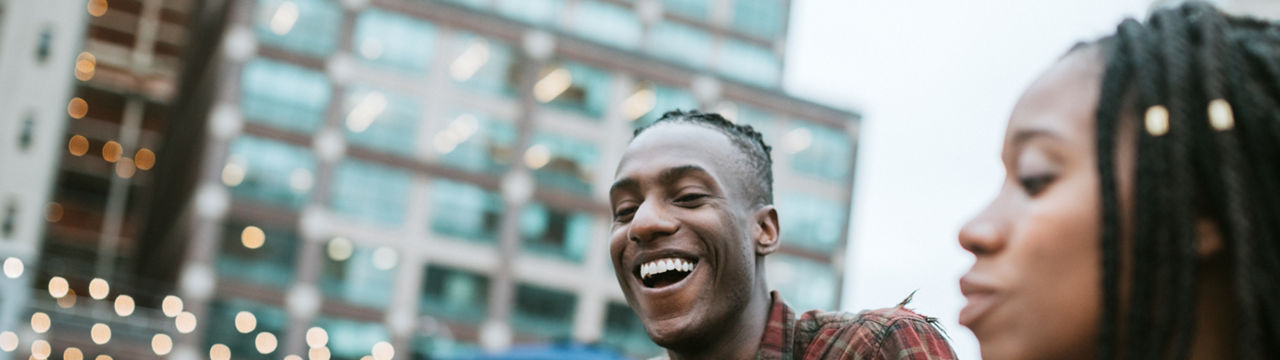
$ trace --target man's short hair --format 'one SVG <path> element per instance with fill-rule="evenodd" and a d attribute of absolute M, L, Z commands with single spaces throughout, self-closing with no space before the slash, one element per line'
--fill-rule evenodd
<path fill-rule="evenodd" d="M 764 142 L 762 135 L 751 126 L 743 124 L 736 124 L 715 113 L 705 113 L 694 109 L 687 112 L 676 109 L 665 113 L 657 120 L 652 123 L 636 129 L 633 134 L 633 139 L 648 129 L 664 123 L 685 123 L 703 126 L 720 132 L 727 136 L 743 155 L 737 163 L 755 177 L 754 181 L 748 182 L 745 189 L 754 206 L 773 204 L 773 196 L 772 187 L 773 183 L 771 151 L 771 147 Z"/>

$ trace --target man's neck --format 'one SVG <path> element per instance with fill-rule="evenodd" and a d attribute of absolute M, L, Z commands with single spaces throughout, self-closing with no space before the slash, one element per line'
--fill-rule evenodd
<path fill-rule="evenodd" d="M 772 298 L 766 290 L 761 290 L 752 295 L 742 316 L 738 317 L 736 323 L 725 326 L 722 333 L 718 336 L 711 338 L 711 342 L 702 344 L 690 349 L 668 349 L 668 355 L 671 360 L 694 359 L 754 359 L 768 323 L 768 319 Z M 759 289 L 765 289 L 762 283 Z"/>

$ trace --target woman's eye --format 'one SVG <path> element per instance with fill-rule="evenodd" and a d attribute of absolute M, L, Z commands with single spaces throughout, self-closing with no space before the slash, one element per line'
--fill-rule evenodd
<path fill-rule="evenodd" d="M 1032 196 L 1036 196 L 1045 190 L 1056 178 L 1056 176 L 1052 174 L 1039 174 L 1041 175 L 1024 176 L 1019 178 L 1020 183 L 1028 195 Z"/>

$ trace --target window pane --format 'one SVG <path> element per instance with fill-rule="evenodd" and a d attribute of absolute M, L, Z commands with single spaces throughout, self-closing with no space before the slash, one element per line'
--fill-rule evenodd
<path fill-rule="evenodd" d="M 246 221 L 228 221 L 224 227 L 219 256 L 217 258 L 217 268 L 219 276 L 271 287 L 285 288 L 293 283 L 296 255 L 300 238 L 291 229 L 261 225 L 256 226 L 266 236 L 260 247 L 253 249 L 246 247 L 243 241 L 247 226 L 254 225 Z"/>
<path fill-rule="evenodd" d="M 780 0 L 735 0 L 733 8 L 733 15 L 731 25 L 734 29 L 762 38 L 771 39 L 777 37 L 781 34 L 786 9 Z"/>
<path fill-rule="evenodd" d="M 516 138 L 516 131 L 511 124 L 480 114 L 460 113 L 446 127 L 445 131 L 438 132 L 432 140 L 435 150 L 442 154 L 439 160 L 448 166 L 469 171 L 493 174 L 501 174 L 507 170 Z"/>
<path fill-rule="evenodd" d="M 780 58 L 770 49 L 735 40 L 725 40 L 721 49 L 719 71 L 729 77 L 745 82 L 766 87 L 777 85 L 779 81 L 781 69 Z"/>
<path fill-rule="evenodd" d="M 351 144 L 371 148 L 398 155 L 410 156 L 414 153 L 417 133 L 417 128 L 421 114 L 420 104 L 411 97 L 361 86 L 352 86 L 347 93 L 344 105 L 344 126 L 347 139 Z"/>
<path fill-rule="evenodd" d="M 403 220 L 411 185 L 411 174 L 406 170 L 358 160 L 346 160 L 336 167 L 333 177 L 333 190 L 330 206 L 335 212 L 357 220 L 390 227 L 398 226 Z"/>
<path fill-rule="evenodd" d="M 633 49 L 638 46 L 642 37 L 642 24 L 633 9 L 607 3 L 594 1 L 578 2 L 573 14 L 573 18 L 569 30 L 581 37 L 608 45 L 626 49 Z"/>
<path fill-rule="evenodd" d="M 211 303 L 207 317 L 207 325 L 203 321 L 200 326 L 207 326 L 206 349 L 216 343 L 227 345 L 233 354 L 258 354 L 255 343 L 255 335 L 260 332 L 267 332 L 273 334 L 278 338 L 283 338 L 288 317 L 283 309 L 270 305 L 245 300 L 230 298 L 221 298 Z M 256 320 L 256 326 L 250 334 L 240 334 L 235 327 L 235 318 L 240 311 L 246 311 L 253 315 Z M 117 337 L 125 335 L 117 333 Z"/>
<path fill-rule="evenodd" d="M 407 16 L 379 10 L 369 10 L 360 14 L 355 25 L 353 40 L 354 49 L 367 64 L 417 74 L 424 73 L 430 63 L 434 49 L 436 29 L 432 24 Z"/>
<path fill-rule="evenodd" d="M 531 203 L 523 209 L 520 220 L 520 226 L 524 249 L 535 253 L 551 255 L 574 261 L 581 261 L 587 245 L 591 237 L 592 218 L 586 213 L 574 212 L 550 208 L 538 203 Z"/>
<path fill-rule="evenodd" d="M 815 309 L 828 310 L 835 310 L 837 297 L 838 278 L 834 271 L 829 265 L 798 257 L 782 254 L 774 254 L 765 258 L 768 269 L 768 283 L 781 293 L 785 301 L 792 305 L 797 312 L 801 312 Z"/>
<path fill-rule="evenodd" d="M 817 196 L 792 194 L 781 197 L 778 203 L 779 213 L 786 215 L 780 217 L 783 244 L 796 247 L 825 253 L 836 249 L 844 229 L 847 216 L 845 208 L 838 202 Z"/>
<path fill-rule="evenodd" d="M 678 14 L 698 20 L 702 20 L 707 18 L 709 14 L 711 0 L 661 0 L 665 11 Z"/>
<path fill-rule="evenodd" d="M 433 232 L 442 235 L 485 242 L 496 242 L 499 224 L 504 205 L 500 195 L 472 184 L 442 179 L 436 179 L 431 186 L 431 228 Z"/>
<path fill-rule="evenodd" d="M 545 338 L 567 338 L 571 333 L 577 297 L 570 293 L 522 284 L 518 284 L 512 321 L 513 328 L 518 331 L 533 334 Z"/>
<path fill-rule="evenodd" d="M 229 147 L 228 164 L 224 167 L 223 174 L 224 184 L 228 179 L 228 172 L 232 173 L 232 180 L 238 180 L 230 190 L 235 197 L 245 198 L 264 203 L 296 209 L 300 209 L 308 200 L 316 164 L 314 154 L 308 149 L 281 142 L 248 136 L 241 136 L 232 141 Z M 235 179 L 235 174 L 239 174 L 239 179 Z"/>
<path fill-rule="evenodd" d="M 426 270 L 420 305 L 422 313 L 471 324 L 479 324 L 487 317 L 489 279 L 482 275 L 462 270 L 453 269 L 436 265 L 427 265 Z"/>
<path fill-rule="evenodd" d="M 540 184 L 550 186 L 589 196 L 598 158 L 598 154 L 594 144 L 587 142 L 546 133 L 534 135 L 533 144 L 526 153 L 525 160 L 534 170 L 534 178 Z"/>
<path fill-rule="evenodd" d="M 464 32 L 457 37 L 462 45 L 450 64 L 449 70 L 451 78 L 463 88 L 489 95 L 504 97 L 514 97 L 518 84 L 519 64 L 515 53 L 509 45 L 495 40 Z"/>
<path fill-rule="evenodd" d="M 315 57 L 325 57 L 336 49 L 337 35 L 342 23 L 340 6 L 335 1 L 327 0 L 258 0 L 256 8 L 254 22 L 255 33 L 261 43 L 294 52 Z"/>
<path fill-rule="evenodd" d="M 412 360 L 419 360 L 442 359 L 465 359 L 478 358 L 482 353 L 481 348 L 476 344 L 458 340 L 444 336 L 429 336 L 418 332 L 414 337 Z"/>
<path fill-rule="evenodd" d="M 676 109 L 687 111 L 699 108 L 698 102 L 692 93 L 685 90 L 667 86 L 655 84 L 651 86 L 654 96 L 654 105 L 651 110 L 632 123 L 634 127 L 638 128 L 642 126 L 650 124 L 660 118 L 665 113 Z"/>
<path fill-rule="evenodd" d="M 328 335 L 328 342 L 326 346 L 329 348 L 331 359 L 359 359 L 363 356 L 369 355 L 374 345 L 381 341 L 390 342 L 389 332 L 382 324 L 321 316 L 316 318 L 313 325 L 325 329 Z"/>
<path fill-rule="evenodd" d="M 554 81 L 554 72 L 560 69 L 567 71 L 571 78 L 569 86 L 559 93 L 550 93 L 555 96 L 548 103 L 557 108 L 577 111 L 592 119 L 597 119 L 601 117 L 609 104 L 610 90 L 613 79 L 611 74 L 603 70 L 576 63 L 565 63 L 559 69 L 544 73 L 539 83 Z M 539 87 L 535 86 L 535 98 L 543 96 L 540 92 Z"/>
<path fill-rule="evenodd" d="M 324 295 L 355 304 L 375 308 L 385 308 L 389 303 L 394 283 L 395 267 L 399 259 L 394 249 L 388 248 L 356 247 L 345 254 L 328 249 L 319 283 Z"/>
<path fill-rule="evenodd" d="M 241 82 L 241 110 L 247 121 L 298 132 L 309 133 L 316 131 L 324 120 L 325 112 L 330 100 L 331 92 L 328 80 L 322 72 L 282 62 L 255 58 L 244 65 Z"/>
<path fill-rule="evenodd" d="M 801 125 L 792 129 L 785 137 L 793 142 L 787 145 L 794 153 L 791 158 L 792 168 L 799 172 L 818 176 L 835 181 L 844 181 L 849 174 L 851 166 L 853 153 L 853 144 L 846 134 L 840 131 L 820 126 Z"/>
<path fill-rule="evenodd" d="M 661 22 L 654 25 L 650 31 L 650 43 L 649 50 L 656 56 L 696 68 L 702 68 L 706 66 L 712 50 L 712 38 L 706 31 L 687 25 L 671 22 Z"/>
<path fill-rule="evenodd" d="M 602 343 L 615 349 L 637 358 L 649 358 L 662 355 L 664 351 L 650 340 L 640 320 L 631 308 L 625 304 L 611 303 L 607 305 Z"/>
<path fill-rule="evenodd" d="M 557 15 L 562 12 L 564 0 L 497 0 L 497 12 L 501 15 L 507 17 L 533 25 L 540 26 L 547 26 L 556 22 Z"/>

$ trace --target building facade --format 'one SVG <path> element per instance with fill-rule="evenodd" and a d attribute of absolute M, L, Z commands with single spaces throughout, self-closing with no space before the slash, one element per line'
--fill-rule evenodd
<path fill-rule="evenodd" d="M 29 352 L 28 337 L 48 338 L 56 354 L 71 345 L 128 359 L 152 356 L 254 356 L 351 359 L 380 358 L 390 348 L 398 358 L 446 358 L 525 344 L 566 341 L 598 344 L 637 358 L 657 354 L 618 288 L 606 250 L 610 220 L 606 191 L 632 130 L 675 108 L 715 111 L 759 129 L 774 148 L 775 191 L 782 232 L 783 250 L 768 258 L 769 282 L 797 309 L 838 307 L 859 125 L 857 114 L 792 97 L 781 91 L 789 0 L 241 0 L 190 2 L 113 0 L 101 16 L 73 9 L 91 25 L 82 51 L 96 57 L 98 75 L 83 80 L 79 65 L 62 69 L 75 97 L 89 104 L 87 115 L 69 117 L 56 147 L 60 178 L 48 201 L 67 215 L 47 225 L 30 283 L 32 299 L 16 317 L 22 326 L 34 311 L 52 316 L 54 331 L 18 335 Z M 111 295 L 65 308 L 47 292 L 56 276 L 66 279 L 74 293 L 92 292 L 91 280 L 102 277 L 113 284 Z M 71 209 L 94 208 L 100 221 L 78 232 L 63 229 L 70 218 L 95 218 Z M 92 322 L 111 326 L 117 337 L 105 345 L 88 342 Z M 111 313 L 122 294 L 138 298 L 137 314 Z M 72 247 L 77 236 L 95 239 L 87 248 Z M 56 329 L 81 327 L 60 338 Z"/>

